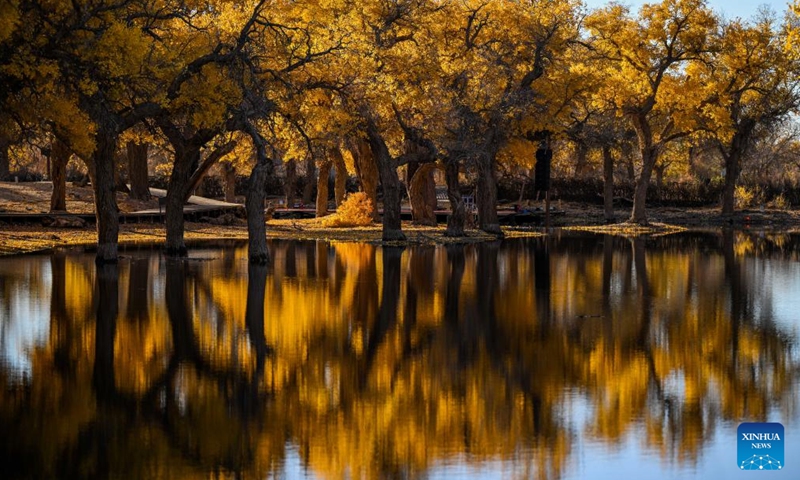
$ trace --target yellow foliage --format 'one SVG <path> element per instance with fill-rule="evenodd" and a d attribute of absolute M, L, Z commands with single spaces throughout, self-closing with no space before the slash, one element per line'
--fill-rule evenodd
<path fill-rule="evenodd" d="M 337 209 L 335 213 L 322 219 L 322 225 L 325 227 L 336 228 L 353 227 L 370 225 L 373 220 L 373 206 L 371 201 L 365 192 L 357 192 L 348 195 Z"/>

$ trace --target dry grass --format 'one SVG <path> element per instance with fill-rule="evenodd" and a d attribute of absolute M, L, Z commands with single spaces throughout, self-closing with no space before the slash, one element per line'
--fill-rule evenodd
<path fill-rule="evenodd" d="M 53 185 L 49 182 L 30 182 L 24 183 L 0 182 L 0 212 L 15 213 L 48 213 L 50 208 L 50 198 Z M 68 212 L 75 213 L 90 214 L 94 212 L 94 196 L 91 187 L 77 187 L 68 183 L 66 189 L 66 206 Z M 117 193 L 117 202 L 121 212 L 130 212 L 148 209 L 158 208 L 158 201 L 154 199 L 147 201 L 130 200 L 125 193 Z"/>

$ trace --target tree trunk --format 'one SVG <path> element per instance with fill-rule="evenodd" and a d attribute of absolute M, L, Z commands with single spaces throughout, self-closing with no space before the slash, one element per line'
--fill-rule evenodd
<path fill-rule="evenodd" d="M 479 228 L 488 233 L 502 235 L 497 214 L 497 191 L 495 173 L 495 165 L 494 156 L 488 153 L 477 156 L 476 163 L 478 173 L 477 184 L 477 194 L 476 203 L 478 211 L 478 218 Z"/>
<path fill-rule="evenodd" d="M 354 163 L 362 190 L 367 194 L 374 207 L 374 212 L 373 217 L 375 221 L 379 221 L 379 214 L 377 206 L 377 190 L 379 177 L 375 159 L 369 143 L 361 138 L 352 141 L 349 147 L 354 158 Z"/>
<path fill-rule="evenodd" d="M 225 201 L 231 203 L 236 203 L 236 170 L 231 162 L 223 162 L 222 165 L 224 180 L 224 189 Z"/>
<path fill-rule="evenodd" d="M 578 178 L 584 178 L 587 174 L 588 167 L 587 163 L 588 149 L 584 142 L 575 142 L 576 150 L 576 155 L 575 176 Z"/>
<path fill-rule="evenodd" d="M 9 153 L 10 141 L 6 138 L 4 136 L 0 136 L 0 181 L 5 181 L 10 180 L 10 162 Z"/>
<path fill-rule="evenodd" d="M 657 158 L 657 152 L 652 148 L 642 150 L 642 170 L 636 182 L 634 194 L 633 205 L 631 216 L 628 222 L 644 225 L 648 224 L 646 212 L 646 203 L 647 193 L 653 168 Z"/>
<path fill-rule="evenodd" d="M 653 135 L 649 124 L 645 114 L 637 114 L 630 117 L 634 128 L 637 134 L 640 154 L 642 163 L 642 168 L 635 185 L 634 198 L 631 216 L 629 222 L 644 225 L 648 224 L 646 213 L 646 203 L 647 193 L 653 169 L 658 159 L 659 151 L 658 146 L 653 144 Z"/>
<path fill-rule="evenodd" d="M 266 225 L 264 209 L 265 193 L 265 185 L 270 173 L 272 162 L 264 155 L 264 159 L 260 159 L 252 171 L 249 179 L 246 200 L 246 206 L 248 229 L 248 246 L 250 263 L 261 264 L 267 264 L 270 258 L 266 242 Z"/>
<path fill-rule="evenodd" d="M 101 130 L 95 135 L 95 149 L 92 155 L 90 170 L 93 174 L 92 185 L 94 194 L 96 214 L 96 225 L 98 240 L 96 259 L 97 264 L 118 262 L 118 254 L 119 221 L 115 190 L 114 172 L 115 168 L 115 157 L 117 146 L 117 134 Z"/>
<path fill-rule="evenodd" d="M 306 170 L 304 180 L 303 198 L 302 201 L 304 205 L 311 205 L 314 198 L 314 189 L 316 182 L 317 170 L 315 162 L 313 157 L 309 156 L 306 161 Z"/>
<path fill-rule="evenodd" d="M 193 167 L 199 163 L 200 153 L 200 147 L 193 145 L 180 145 L 173 143 L 175 154 L 173 168 L 167 190 L 166 203 L 166 255 L 171 256 L 184 256 L 188 253 L 184 241 L 184 209 L 185 199 L 189 192 L 189 188 Z"/>
<path fill-rule="evenodd" d="M 459 171 L 459 162 L 451 158 L 445 159 L 445 175 L 447 186 L 447 192 L 451 210 L 447 223 L 446 236 L 457 237 L 463 237 L 465 234 L 465 228 L 466 214 L 463 200 L 460 192 Z"/>
<path fill-rule="evenodd" d="M 329 190 L 328 186 L 330 173 L 332 165 L 330 160 L 326 158 L 320 166 L 317 181 L 316 213 L 317 218 L 325 216 L 328 214 L 328 200 Z"/>
<path fill-rule="evenodd" d="M 286 175 L 284 190 L 286 208 L 293 208 L 295 201 L 295 195 L 297 179 L 297 162 L 293 159 L 287 161 L 285 165 Z"/>
<path fill-rule="evenodd" d="M 370 120 L 367 125 L 368 141 L 377 165 L 383 191 L 383 228 L 382 237 L 383 241 L 405 241 L 406 237 L 402 231 L 401 214 L 401 186 L 394 161 L 374 121 Z"/>
<path fill-rule="evenodd" d="M 50 205 L 50 212 L 66 212 L 66 168 L 72 153 L 64 143 L 54 138 L 50 151 L 51 167 L 50 176 L 53 186 Z"/>
<path fill-rule="evenodd" d="M 734 151 L 729 154 L 723 154 L 725 165 L 725 177 L 722 195 L 721 214 L 726 215 L 734 214 L 735 209 L 735 192 L 739 171 L 738 151 Z"/>
<path fill-rule="evenodd" d="M 749 145 L 749 141 L 752 130 L 755 125 L 751 122 L 746 122 L 740 128 L 733 137 L 727 151 L 721 148 L 721 152 L 725 163 L 725 181 L 722 196 L 722 214 L 728 215 L 734 213 L 735 209 L 735 191 L 741 168 L 741 161 Z"/>
<path fill-rule="evenodd" d="M 128 174 L 130 182 L 130 187 L 129 198 L 139 200 L 149 200 L 151 197 L 149 187 L 148 160 L 148 151 L 149 145 L 146 143 L 138 143 L 130 140 L 127 144 Z"/>
<path fill-rule="evenodd" d="M 613 205 L 614 181 L 614 160 L 609 146 L 603 146 L 602 151 L 603 160 L 604 202 L 604 215 L 606 223 L 614 223 L 615 221 Z"/>
<path fill-rule="evenodd" d="M 335 198 L 335 203 L 338 209 L 344 199 L 346 194 L 346 184 L 348 176 L 346 165 L 340 149 L 338 147 L 330 149 L 330 154 L 335 171 L 335 186 L 334 190 Z"/>
<path fill-rule="evenodd" d="M 437 224 L 435 212 L 436 196 L 433 174 L 436 168 L 435 163 L 427 163 L 416 169 L 417 170 L 409 183 L 409 199 L 412 211 L 412 216 L 414 223 L 422 225 L 435 226 Z"/>

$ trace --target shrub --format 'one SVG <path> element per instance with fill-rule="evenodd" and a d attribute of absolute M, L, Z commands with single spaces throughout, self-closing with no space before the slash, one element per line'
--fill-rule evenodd
<path fill-rule="evenodd" d="M 369 225 L 372 223 L 373 211 L 373 205 L 365 192 L 356 192 L 348 195 L 343 201 L 334 214 L 325 217 L 321 220 L 322 226 L 332 228 L 352 227 Z"/>
<path fill-rule="evenodd" d="M 738 185 L 735 189 L 734 197 L 735 201 L 735 205 L 737 209 L 744 209 L 751 208 L 758 205 L 763 204 L 763 192 L 757 187 L 753 188 L 749 188 L 743 185 Z"/>
<path fill-rule="evenodd" d="M 789 209 L 789 202 L 782 192 L 774 197 L 770 203 L 768 207 L 779 210 L 785 210 Z"/>

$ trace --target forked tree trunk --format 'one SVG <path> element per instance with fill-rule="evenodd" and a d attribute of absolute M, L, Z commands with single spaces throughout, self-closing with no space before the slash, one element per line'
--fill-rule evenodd
<path fill-rule="evenodd" d="M 142 200 L 149 200 L 151 197 L 149 187 L 148 160 L 148 151 L 149 147 L 147 143 L 138 143 L 130 140 L 127 144 L 128 174 L 130 183 L 130 190 L 129 195 L 131 199 Z"/>
<path fill-rule="evenodd" d="M 465 227 L 466 215 L 463 201 L 460 190 L 459 173 L 459 162 L 454 159 L 445 159 L 445 175 L 447 187 L 447 192 L 451 210 L 447 223 L 446 235 L 454 237 L 463 237 L 465 233 Z"/>
<path fill-rule="evenodd" d="M 613 179 L 614 165 L 613 158 L 610 147 L 605 146 L 602 148 L 604 180 L 604 215 L 606 223 L 613 223 L 615 220 L 613 206 L 613 199 L 614 177 Z"/>
<path fill-rule="evenodd" d="M 51 167 L 50 176 L 53 185 L 53 189 L 51 195 L 50 212 L 66 212 L 66 168 L 72 153 L 67 146 L 56 138 L 52 143 L 50 153 L 50 169 Z"/>
<path fill-rule="evenodd" d="M 437 167 L 434 163 L 426 163 L 419 167 L 410 181 L 409 194 L 413 220 L 416 224 L 434 226 L 437 224 L 435 211 L 436 199 L 435 185 L 433 176 L 434 172 Z"/>
<path fill-rule="evenodd" d="M 166 254 L 170 256 L 184 256 L 188 253 L 184 240 L 184 210 L 185 198 L 188 193 L 193 167 L 198 164 L 200 156 L 200 148 L 193 145 L 188 146 L 173 144 L 175 155 L 173 168 L 167 190 L 166 203 Z"/>
<path fill-rule="evenodd" d="M 346 184 L 348 175 L 346 165 L 340 149 L 338 147 L 330 149 L 330 156 L 332 160 L 335 171 L 335 182 L 334 193 L 335 203 L 338 209 L 344 199 L 346 194 Z"/>
<path fill-rule="evenodd" d="M 329 189 L 328 187 L 329 177 L 332 165 L 330 160 L 326 159 L 320 166 L 317 181 L 316 212 L 316 217 L 322 217 L 328 215 L 328 203 Z"/>
<path fill-rule="evenodd" d="M 383 190 L 383 226 L 382 237 L 383 241 L 405 241 L 406 237 L 402 231 L 401 214 L 401 186 L 394 161 L 374 121 L 369 120 L 367 127 L 367 132 L 369 140 L 369 144 L 375 158 Z"/>

